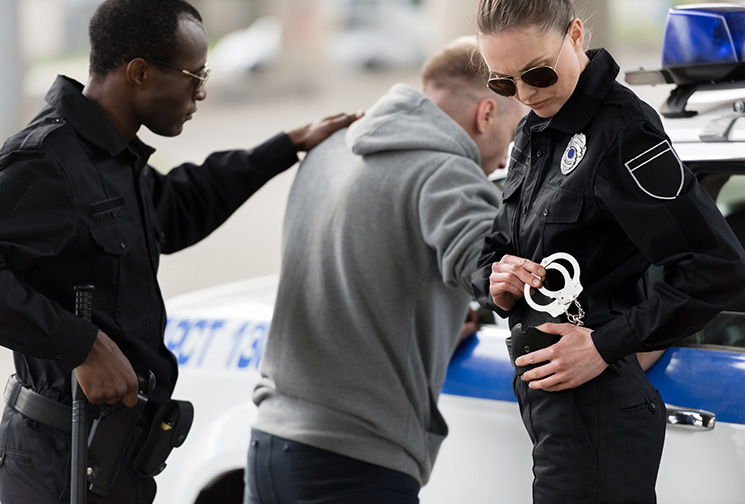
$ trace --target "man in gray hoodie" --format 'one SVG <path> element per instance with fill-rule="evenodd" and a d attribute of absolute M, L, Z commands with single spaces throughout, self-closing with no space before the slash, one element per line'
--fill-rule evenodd
<path fill-rule="evenodd" d="M 284 225 L 283 259 L 275 311 L 261 367 L 262 377 L 253 394 L 258 410 L 248 456 L 246 503 L 351 503 L 418 502 L 419 488 L 427 482 L 447 426 L 437 407 L 438 396 L 471 298 L 471 274 L 499 205 L 499 193 L 485 175 L 504 164 L 507 148 L 524 109 L 515 100 L 501 99 L 488 89 L 474 38 L 457 40 L 427 62 L 422 71 L 423 93 L 401 83 L 394 86 L 359 121 L 329 138 L 306 157 L 291 189 Z"/>

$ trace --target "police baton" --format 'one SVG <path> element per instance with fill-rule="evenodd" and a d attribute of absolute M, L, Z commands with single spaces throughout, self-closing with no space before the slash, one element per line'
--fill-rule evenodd
<path fill-rule="evenodd" d="M 71 487 L 70 500 L 71 504 L 82 504 L 86 503 L 87 475 L 87 400 L 78 382 L 75 369 L 71 372 L 72 404 L 72 430 L 71 453 Z M 89 284 L 82 284 L 74 287 L 75 297 L 75 314 L 87 321 L 92 321 L 92 301 L 94 286 Z"/>

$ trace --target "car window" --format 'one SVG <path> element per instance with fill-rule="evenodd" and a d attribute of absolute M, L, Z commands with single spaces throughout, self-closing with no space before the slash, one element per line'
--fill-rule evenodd
<path fill-rule="evenodd" d="M 715 174 L 704 177 L 720 178 L 724 177 L 725 179 L 719 191 L 715 196 L 715 201 L 725 217 L 730 220 L 734 217 L 742 217 L 745 213 L 745 175 L 740 174 L 719 176 Z M 738 238 L 743 239 L 742 235 L 738 234 Z"/>
<path fill-rule="evenodd" d="M 718 207 L 742 244 L 745 245 L 745 174 L 731 174 L 711 173 L 701 177 L 701 183 L 713 197 Z M 718 315 L 700 331 L 683 340 L 681 344 L 685 346 L 691 346 L 710 345 L 745 348 L 745 294 L 730 306 L 728 310 L 723 312 Z"/>
<path fill-rule="evenodd" d="M 745 313 L 724 311 L 718 315 L 701 330 L 682 341 L 680 346 L 691 346 L 712 345 L 719 346 L 734 347 L 742 349 L 745 348 Z"/>

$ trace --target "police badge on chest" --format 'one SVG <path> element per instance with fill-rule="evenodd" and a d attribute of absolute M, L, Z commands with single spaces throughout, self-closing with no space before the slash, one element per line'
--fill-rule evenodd
<path fill-rule="evenodd" d="M 586 136 L 582 133 L 576 133 L 570 140 L 565 150 L 561 160 L 561 171 L 563 175 L 569 175 L 578 166 L 585 154 L 586 150 Z"/>

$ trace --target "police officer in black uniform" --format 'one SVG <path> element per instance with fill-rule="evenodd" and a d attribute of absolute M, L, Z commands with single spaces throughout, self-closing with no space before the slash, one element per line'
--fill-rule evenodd
<path fill-rule="evenodd" d="M 208 235 L 269 179 L 296 163 L 296 151 L 310 149 L 331 133 L 351 123 L 355 116 L 340 114 L 280 134 L 254 149 L 211 154 L 202 165 L 184 164 L 163 175 L 147 164 L 153 150 L 135 136 L 141 125 L 162 136 L 177 136 L 206 95 L 208 39 L 197 10 L 182 0 L 107 0 L 100 5 L 90 23 L 91 51 L 90 79 L 85 86 L 60 75 L 46 96 L 48 104 L 26 128 L 5 142 L 0 158 L 0 344 L 14 351 L 16 374 L 5 389 L 6 404 L 0 428 L 0 500 L 5 503 L 69 502 L 71 369 L 75 369 L 80 385 L 91 403 L 135 405 L 137 396 L 137 373 L 154 372 L 157 383 L 150 402 L 168 399 L 177 380 L 177 363 L 162 341 L 166 317 L 157 279 L 159 255 L 186 248 Z M 154 479 L 134 474 L 131 459 L 121 467 L 115 487 L 105 499 L 89 493 L 88 502 L 152 502 L 155 492 Z M 92 323 L 73 315 L 74 287 L 82 283 L 95 284 Z"/>
<path fill-rule="evenodd" d="M 523 420 L 534 446 L 534 503 L 655 503 L 655 485 L 665 434 L 664 403 L 647 379 L 634 353 L 663 349 L 698 329 L 740 295 L 745 277 L 745 253 L 709 196 L 678 158 L 655 111 L 615 80 L 620 68 L 604 49 L 583 52 L 583 28 L 569 0 L 481 0 L 478 13 L 480 50 L 491 72 L 489 85 L 496 93 L 514 97 L 533 109 L 518 127 L 504 192 L 504 206 L 495 221 L 472 279 L 480 304 L 510 318 L 510 324 L 525 323 L 531 310 L 524 297 L 525 286 L 542 287 L 548 273 L 541 260 L 558 252 L 572 255 L 579 265 L 582 291 L 578 298 L 585 327 L 565 322 L 540 325 L 541 331 L 562 336 L 558 343 L 517 358 L 517 367 L 545 363 L 514 377 L 514 386 Z M 644 291 L 643 278 L 651 264 L 663 268 L 665 274 L 649 294 Z"/>

